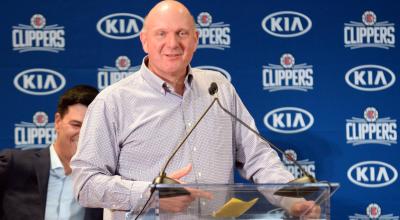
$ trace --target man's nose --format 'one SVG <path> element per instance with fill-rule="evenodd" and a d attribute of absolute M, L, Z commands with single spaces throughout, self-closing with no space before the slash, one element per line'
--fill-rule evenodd
<path fill-rule="evenodd" d="M 178 46 L 179 42 L 178 36 L 175 34 L 170 34 L 167 39 L 167 46 L 171 48 L 174 48 Z"/>

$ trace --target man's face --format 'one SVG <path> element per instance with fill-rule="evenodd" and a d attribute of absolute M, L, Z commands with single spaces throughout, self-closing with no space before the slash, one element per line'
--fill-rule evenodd
<path fill-rule="evenodd" d="M 184 13 L 179 13 L 169 10 L 161 10 L 149 16 L 146 21 L 146 28 L 141 34 L 141 40 L 144 51 L 148 54 L 149 59 L 148 68 L 162 78 L 167 78 L 171 76 L 178 77 L 183 76 L 186 72 L 186 68 L 190 62 L 196 49 L 198 34 L 195 29 L 193 21 L 191 17 Z"/>
<path fill-rule="evenodd" d="M 67 111 L 62 119 L 60 114 L 56 112 L 55 119 L 55 127 L 57 134 L 57 139 L 54 145 L 57 153 L 61 160 L 69 162 L 76 151 L 77 147 L 80 129 L 86 112 L 87 110 L 87 106 L 80 104 L 75 104 L 70 106 L 69 106 Z"/>

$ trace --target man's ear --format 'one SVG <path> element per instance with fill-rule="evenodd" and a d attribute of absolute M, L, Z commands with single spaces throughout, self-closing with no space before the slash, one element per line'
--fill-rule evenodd
<path fill-rule="evenodd" d="M 57 132 L 59 128 L 62 120 L 61 114 L 57 112 L 55 115 L 55 129 Z"/>
<path fill-rule="evenodd" d="M 194 52 L 197 50 L 199 37 L 199 32 L 200 31 L 196 30 L 194 36 L 196 42 L 194 50 Z"/>
<path fill-rule="evenodd" d="M 143 30 L 141 33 L 140 31 L 140 40 L 142 44 L 142 47 L 143 49 L 146 54 L 148 53 L 147 38 L 146 34 Z"/>

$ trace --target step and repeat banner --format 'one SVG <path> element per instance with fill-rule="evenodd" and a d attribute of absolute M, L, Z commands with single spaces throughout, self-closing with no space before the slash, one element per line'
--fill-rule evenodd
<path fill-rule="evenodd" d="M 232 82 L 254 118 L 261 133 L 286 152 L 294 156 L 305 169 L 319 180 L 338 182 L 342 185 L 332 200 L 332 219 L 400 219 L 400 184 L 398 179 L 400 150 L 398 142 L 398 120 L 400 116 L 400 91 L 399 87 L 400 59 L 399 43 L 400 5 L 398 1 L 281 1 L 225 1 L 203 0 L 199 1 L 183 1 L 193 13 L 200 36 L 192 66 L 219 71 Z M 78 84 L 90 84 L 101 90 L 136 71 L 144 56 L 138 36 L 142 28 L 144 15 L 157 1 L 141 0 L 119 1 L 47 1 L 5 0 L 0 9 L 0 92 L 2 99 L 0 113 L 4 116 L 0 127 L 0 149 L 7 148 L 25 149 L 48 146 L 55 139 L 54 120 L 57 99 L 66 89 Z M 301 176 L 299 169 L 284 159 L 287 168 L 296 176 Z"/>

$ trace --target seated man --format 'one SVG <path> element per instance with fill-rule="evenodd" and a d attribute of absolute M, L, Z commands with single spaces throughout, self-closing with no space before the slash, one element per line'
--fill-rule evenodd
<path fill-rule="evenodd" d="M 73 186 L 72 187 L 70 160 L 76 151 L 81 125 L 88 106 L 91 103 L 98 93 L 97 89 L 90 86 L 80 85 L 72 88 L 67 91 L 60 97 L 55 116 L 55 126 L 57 137 L 54 143 L 49 147 L 42 149 L 19 150 L 15 149 L 6 149 L 0 153 L 0 219 L 68 219 L 81 220 L 102 219 L 103 209 L 92 209 L 81 207 L 74 197 L 72 192 Z"/>

